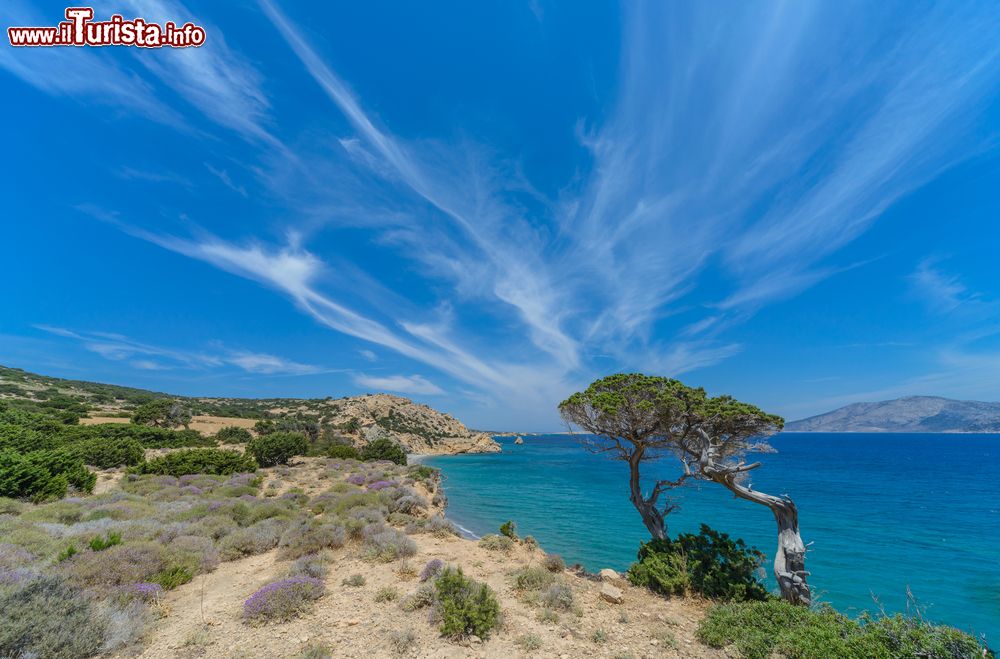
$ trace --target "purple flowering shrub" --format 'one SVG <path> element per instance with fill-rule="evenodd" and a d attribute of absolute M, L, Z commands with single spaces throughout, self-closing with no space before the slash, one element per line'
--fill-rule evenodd
<path fill-rule="evenodd" d="M 356 485 L 364 485 L 366 480 L 364 475 L 358 474 L 350 474 L 345 480 L 349 483 Z"/>
<path fill-rule="evenodd" d="M 425 582 L 437 576 L 444 569 L 444 562 L 440 559 L 430 559 L 422 570 L 419 576 L 421 582 Z"/>
<path fill-rule="evenodd" d="M 383 490 L 390 487 L 395 487 L 399 484 L 395 481 L 387 480 L 379 480 L 369 484 L 366 488 L 370 491 L 378 491 Z"/>
<path fill-rule="evenodd" d="M 294 618 L 309 610 L 313 601 L 321 597 L 324 590 L 323 582 L 313 577 L 299 575 L 269 583 L 255 592 L 244 602 L 243 617 L 246 622 L 253 624 L 260 624 L 272 621 L 286 621 Z"/>

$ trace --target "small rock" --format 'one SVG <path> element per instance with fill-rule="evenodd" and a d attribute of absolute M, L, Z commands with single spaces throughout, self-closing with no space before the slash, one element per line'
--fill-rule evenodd
<path fill-rule="evenodd" d="M 598 575 L 601 580 L 605 582 L 610 582 L 617 581 L 619 577 L 618 573 L 614 570 L 609 568 L 605 568 L 600 570 Z"/>
<path fill-rule="evenodd" d="M 469 639 L 471 643 L 477 644 L 482 643 L 482 639 L 476 635 L 472 635 Z"/>
<path fill-rule="evenodd" d="M 356 619 L 350 619 L 347 624 L 350 626 L 354 626 L 358 625 L 360 621 Z"/>
<path fill-rule="evenodd" d="M 622 591 L 618 588 L 608 583 L 606 583 L 601 586 L 600 593 L 601 598 L 611 603 L 620 604 L 624 602 L 624 596 Z"/>

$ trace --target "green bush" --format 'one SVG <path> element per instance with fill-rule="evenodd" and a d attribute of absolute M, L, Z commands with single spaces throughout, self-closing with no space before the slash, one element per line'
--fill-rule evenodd
<path fill-rule="evenodd" d="M 496 596 L 488 585 L 465 577 L 461 568 L 446 567 L 435 581 L 437 613 L 441 618 L 440 630 L 443 635 L 452 638 L 474 635 L 485 639 L 500 622 L 500 608 Z"/>
<path fill-rule="evenodd" d="M 747 659 L 765 659 L 777 655 L 791 659 L 834 659 L 916 657 L 940 659 L 969 659 L 994 656 L 969 635 L 950 627 L 934 625 L 900 615 L 873 618 L 864 613 L 858 620 L 853 620 L 827 607 L 812 609 L 792 605 L 780 600 L 772 599 L 767 601 L 732 603 L 713 607 L 702 622 L 697 633 L 700 640 L 712 647 L 720 648 L 732 645 Z"/>
<path fill-rule="evenodd" d="M 386 460 L 401 465 L 407 465 L 407 458 L 405 450 L 398 442 L 386 437 L 381 437 L 371 442 L 362 448 L 360 455 L 362 460 L 369 461 Z"/>
<path fill-rule="evenodd" d="M 143 462 L 130 469 L 130 473 L 143 474 L 160 474 L 176 476 L 191 474 L 214 474 L 225 475 L 244 472 L 254 472 L 258 467 L 253 458 L 232 450 L 205 449 L 185 449 Z"/>
<path fill-rule="evenodd" d="M 96 536 L 89 541 L 89 546 L 92 551 L 96 552 L 104 550 L 122 543 L 121 534 L 117 532 L 109 531 L 105 537 Z"/>
<path fill-rule="evenodd" d="M 286 464 L 291 457 L 305 454 L 308 448 L 305 436 L 299 433 L 283 432 L 276 432 L 252 439 L 247 446 L 247 453 L 255 458 L 261 467 L 269 467 L 281 464 Z"/>
<path fill-rule="evenodd" d="M 327 450 L 327 456 L 331 458 L 360 460 L 361 458 L 360 454 L 355 447 L 347 444 L 335 443 L 329 446 Z"/>
<path fill-rule="evenodd" d="M 194 576 L 190 568 L 180 565 L 173 565 L 161 571 L 151 578 L 150 582 L 155 583 L 163 587 L 164 590 L 170 590 L 191 581 Z"/>
<path fill-rule="evenodd" d="M 218 442 L 224 444 L 248 443 L 253 439 L 253 435 L 245 428 L 237 426 L 228 426 L 219 430 L 213 438 Z"/>
<path fill-rule="evenodd" d="M 82 491 L 91 492 L 96 482 L 96 476 L 86 468 L 80 458 L 65 450 L 46 450 L 23 453 L 8 450 L 0 452 L 0 496 L 15 498 L 30 499 L 36 502 L 65 497 L 69 484 Z"/>
<path fill-rule="evenodd" d="M 197 431 L 189 429 L 179 430 L 141 425 L 113 423 L 88 426 L 63 427 L 60 441 L 67 443 L 97 439 L 110 440 L 133 439 L 146 448 L 183 448 L 215 446 L 216 442 L 213 438 L 207 438 Z"/>
<path fill-rule="evenodd" d="M 516 531 L 516 524 L 513 520 L 509 520 L 500 525 L 500 534 L 509 538 L 516 541 L 518 538 Z"/>
<path fill-rule="evenodd" d="M 769 593 L 757 577 L 764 556 L 760 551 L 749 547 L 740 539 L 733 540 L 727 534 L 718 532 L 702 523 L 699 534 L 680 534 L 676 540 L 655 539 L 641 545 L 638 554 L 638 562 L 629 567 L 628 578 L 635 585 L 644 586 L 662 594 L 683 594 L 689 590 L 710 598 L 737 601 L 767 599 Z"/>
<path fill-rule="evenodd" d="M 68 450 L 80 457 L 85 464 L 104 469 L 122 466 L 132 466 L 142 462 L 144 455 L 144 448 L 137 440 L 130 438 L 95 438 L 74 443 L 70 445 Z"/>

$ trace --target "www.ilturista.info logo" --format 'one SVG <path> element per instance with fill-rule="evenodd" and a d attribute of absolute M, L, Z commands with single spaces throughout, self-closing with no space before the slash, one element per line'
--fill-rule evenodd
<path fill-rule="evenodd" d="M 88 46 L 135 46 L 147 48 L 174 47 L 197 47 L 203 45 L 206 39 L 205 29 L 188 21 L 182 27 L 171 21 L 161 25 L 138 18 L 126 20 L 119 14 L 112 15 L 108 21 L 93 21 L 94 13 L 91 7 L 70 7 L 65 10 L 66 20 L 53 27 L 11 27 L 7 29 L 10 45 L 18 47 Z"/>

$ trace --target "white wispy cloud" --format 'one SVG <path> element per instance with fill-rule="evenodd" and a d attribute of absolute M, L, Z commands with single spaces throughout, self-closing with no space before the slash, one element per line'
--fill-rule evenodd
<path fill-rule="evenodd" d="M 52 96 L 69 97 L 125 110 L 181 130 L 188 130 L 182 116 L 159 99 L 152 86 L 138 75 L 123 66 L 102 49 L 92 48 L 41 48 L 17 49 L 5 44 L 0 47 L 0 67 L 29 85 Z M 18 0 L 12 0 L 4 4 L 4 17 L 6 25 L 48 26 L 65 19 L 63 7 L 52 13 L 43 13 Z"/>
<path fill-rule="evenodd" d="M 143 370 L 163 370 L 172 368 L 204 369 L 234 366 L 248 373 L 265 374 L 305 375 L 330 371 L 319 367 L 301 363 L 274 355 L 243 350 L 232 350 L 221 347 L 203 351 L 168 348 L 134 340 L 126 336 L 115 333 L 73 330 L 45 325 L 35 325 L 36 328 L 53 335 L 77 341 L 85 349 L 109 360 L 127 362 L 134 367 Z"/>
<path fill-rule="evenodd" d="M 975 302 L 975 298 L 956 275 L 948 274 L 936 267 L 936 259 L 927 258 L 920 263 L 914 273 L 910 276 L 910 280 L 917 294 L 930 309 L 943 313 L 951 312 L 963 305 Z"/>
<path fill-rule="evenodd" d="M 245 187 L 235 182 L 230 175 L 227 170 L 215 168 L 211 164 L 206 162 L 205 165 L 206 169 L 220 180 L 224 185 L 245 198 L 248 198 L 248 193 Z"/>
<path fill-rule="evenodd" d="M 439 395 L 445 393 L 442 389 L 419 375 L 407 376 L 403 375 L 381 376 L 375 376 L 360 374 L 355 377 L 355 383 L 359 386 L 381 391 L 380 390 L 421 395 Z"/>
<path fill-rule="evenodd" d="M 269 117 L 270 102 L 261 88 L 261 75 L 246 59 L 228 47 L 223 31 L 217 25 L 205 24 L 203 18 L 192 13 L 182 3 L 172 0 L 125 0 L 125 5 L 146 20 L 161 23 L 168 21 L 183 22 L 195 19 L 206 28 L 208 36 L 204 45 L 197 48 L 167 48 L 157 53 L 158 57 L 139 57 L 141 64 L 213 121 L 237 132 L 247 138 L 278 146 L 279 142 L 266 127 Z"/>

